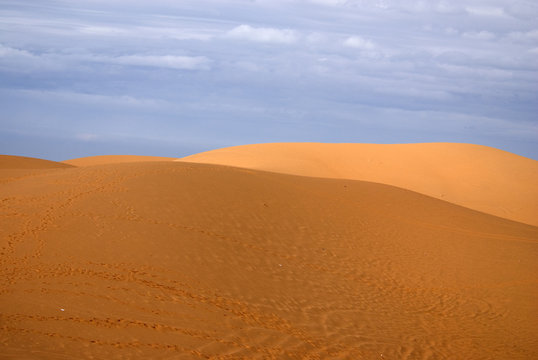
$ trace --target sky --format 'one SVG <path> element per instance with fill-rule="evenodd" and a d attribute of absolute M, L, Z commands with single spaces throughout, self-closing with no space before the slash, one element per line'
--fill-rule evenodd
<path fill-rule="evenodd" d="M 105 154 L 131 154 L 178 157 L 222 147 L 267 142 L 402 143 L 431 142 L 463 142 L 491 146 L 538 160 L 538 2 L 534 0 L 454 0 L 448 1 L 387 0 L 55 0 L 0 1 L 0 153 L 58 160 Z"/>

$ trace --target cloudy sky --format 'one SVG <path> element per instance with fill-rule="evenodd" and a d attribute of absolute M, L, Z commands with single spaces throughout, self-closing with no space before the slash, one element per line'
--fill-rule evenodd
<path fill-rule="evenodd" d="M 252 143 L 289 141 L 397 143 L 420 142 L 464 142 L 489 145 L 538 160 L 538 2 L 534 0 L 454 0 L 448 1 L 387 0 L 55 0 L 0 0 L 0 153 L 40 157 L 55 160 L 102 154 L 140 154 L 178 157 L 215 148 Z"/>

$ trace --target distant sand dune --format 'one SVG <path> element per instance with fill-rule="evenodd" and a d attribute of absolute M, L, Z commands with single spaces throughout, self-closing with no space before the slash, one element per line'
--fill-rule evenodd
<path fill-rule="evenodd" d="M 0 155 L 0 169 L 40 169 L 63 168 L 69 168 L 73 165 L 41 159 L 29 157 L 18 156 L 4 155 Z"/>
<path fill-rule="evenodd" d="M 538 226 L 538 161 L 489 147 L 469 144 L 445 143 L 403 144 L 390 145 L 370 144 L 279 143 L 230 147 L 188 156 L 178 160 L 193 162 L 226 165 L 298 175 L 330 178 L 362 180 L 383 183 L 411 190 L 490 214 Z"/>
<path fill-rule="evenodd" d="M 102 156 L 95 156 L 79 158 L 62 161 L 62 163 L 73 165 L 78 167 L 120 163 L 141 162 L 168 161 L 176 160 L 175 158 L 167 157 L 146 156 L 130 155 L 104 155 Z"/>
<path fill-rule="evenodd" d="M 407 190 L 386 185 L 361 181 L 294 176 L 225 166 L 168 161 L 109 164 L 43 172 L 8 181 L 0 186 L 0 358 L 21 359 L 382 359 L 538 359 L 538 307 L 538 228 L 481 213 Z M 408 170 L 424 168 L 410 163 Z M 441 180 L 450 173 L 439 170 Z"/>

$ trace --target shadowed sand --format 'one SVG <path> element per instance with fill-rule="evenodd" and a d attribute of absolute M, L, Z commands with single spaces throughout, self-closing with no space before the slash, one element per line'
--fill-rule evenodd
<path fill-rule="evenodd" d="M 0 155 L 0 170 L 11 169 L 41 169 L 64 168 L 69 168 L 73 166 L 71 165 L 47 160 L 28 157 L 18 156 L 4 155 Z"/>
<path fill-rule="evenodd" d="M 28 157 L 7 155 L 0 155 L 0 185 L 9 182 L 27 177 L 53 172 L 60 171 L 67 168 L 72 168 L 72 165 L 47 160 Z"/>
<path fill-rule="evenodd" d="M 469 144 L 445 143 L 403 144 L 388 145 L 382 144 L 331 144 L 309 143 L 273 143 L 239 146 L 215 150 L 186 157 L 179 160 L 195 162 L 226 165 L 298 175 L 332 178 L 362 180 L 382 183 L 408 189 L 486 213 L 537 226 L 538 223 L 538 161 L 489 147 Z"/>
<path fill-rule="evenodd" d="M 166 157 L 147 156 L 129 155 L 104 155 L 100 156 L 93 156 L 73 159 L 67 160 L 62 161 L 62 163 L 68 164 L 79 167 L 100 165 L 109 164 L 121 163 L 142 162 L 169 161 L 176 160 L 176 158 Z"/>
<path fill-rule="evenodd" d="M 113 164 L 37 172 L 23 178 L 10 178 L 0 186 L 0 358 L 31 359 L 381 359 L 538 359 L 538 277 L 538 228 L 481 213 L 411 191 L 382 184 L 351 180 L 304 177 L 215 165 L 167 161 Z"/>

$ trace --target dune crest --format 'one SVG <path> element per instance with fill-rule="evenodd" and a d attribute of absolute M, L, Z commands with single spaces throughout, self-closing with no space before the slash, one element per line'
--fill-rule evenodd
<path fill-rule="evenodd" d="M 41 169 L 64 168 L 69 168 L 73 167 L 73 165 L 42 159 L 30 157 L 7 155 L 0 155 L 0 169 Z"/>
<path fill-rule="evenodd" d="M 122 163 L 143 162 L 168 161 L 176 160 L 175 158 L 167 157 L 148 156 L 130 155 L 103 155 L 101 156 L 94 156 L 71 159 L 62 161 L 63 163 L 80 167 L 110 164 Z"/>
<path fill-rule="evenodd" d="M 197 154 L 178 159 L 178 161 L 217 164 L 306 176 L 371 181 L 400 187 L 493 215 L 537 226 L 538 223 L 538 161 L 493 148 L 479 145 L 452 143 L 394 144 L 337 144 L 315 143 L 271 143 L 230 147 Z"/>

